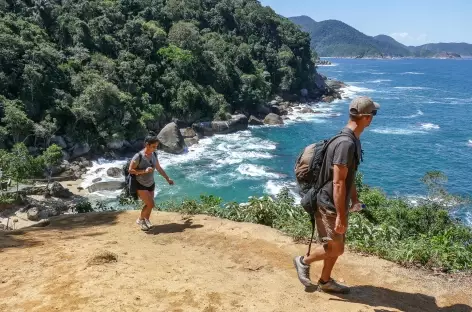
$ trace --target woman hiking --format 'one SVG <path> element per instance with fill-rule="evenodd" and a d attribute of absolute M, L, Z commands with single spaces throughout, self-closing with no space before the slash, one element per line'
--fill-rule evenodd
<path fill-rule="evenodd" d="M 132 158 L 129 168 L 129 174 L 135 176 L 131 183 L 135 183 L 134 187 L 137 192 L 137 196 L 143 201 L 144 205 L 142 209 L 140 217 L 136 221 L 143 231 L 148 231 L 152 226 L 150 219 L 151 212 L 155 205 L 154 200 L 155 183 L 154 176 L 154 170 L 157 170 L 167 181 L 170 185 L 174 185 L 174 181 L 170 179 L 160 165 L 158 159 L 156 151 L 160 143 L 156 136 L 152 133 L 145 138 L 145 147 Z"/>

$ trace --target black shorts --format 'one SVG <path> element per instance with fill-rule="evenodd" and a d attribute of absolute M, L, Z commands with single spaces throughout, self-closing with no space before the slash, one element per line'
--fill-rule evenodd
<path fill-rule="evenodd" d="M 151 192 L 154 192 L 155 190 L 155 183 L 148 187 L 144 186 L 138 182 L 136 180 L 135 184 L 136 182 L 136 190 L 143 190 Z"/>

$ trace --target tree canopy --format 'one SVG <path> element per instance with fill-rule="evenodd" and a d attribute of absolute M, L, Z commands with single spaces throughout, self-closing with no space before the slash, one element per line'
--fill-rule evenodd
<path fill-rule="evenodd" d="M 255 0 L 46 0 L 41 1 L 14 0 L 0 2 L 0 139 L 6 147 L 27 139 L 30 144 L 48 146 L 53 135 L 66 135 L 74 140 L 100 145 L 111 138 L 136 139 L 149 129 L 155 130 L 174 117 L 191 122 L 216 116 L 224 116 L 237 110 L 250 111 L 276 94 L 297 96 L 302 88 L 316 94 L 314 79 L 316 73 L 308 34 L 301 31 L 291 22 Z"/>

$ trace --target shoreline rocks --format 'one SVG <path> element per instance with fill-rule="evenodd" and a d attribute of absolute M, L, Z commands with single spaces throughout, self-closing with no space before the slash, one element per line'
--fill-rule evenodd
<path fill-rule="evenodd" d="M 264 124 L 273 125 L 280 125 L 284 124 L 284 122 L 281 116 L 274 113 L 269 113 L 264 119 Z"/>
<path fill-rule="evenodd" d="M 233 133 L 239 131 L 245 130 L 248 128 L 249 122 L 248 118 L 243 114 L 239 114 L 235 115 L 232 115 L 230 120 L 224 121 L 217 121 L 194 123 L 192 126 L 193 130 L 198 134 L 204 136 L 211 136 L 217 134 L 226 134 Z"/>
<path fill-rule="evenodd" d="M 172 122 L 164 127 L 160 132 L 157 137 L 160 142 L 160 148 L 166 152 L 174 154 L 180 154 L 185 151 L 186 145 L 184 139 L 176 123 Z"/>

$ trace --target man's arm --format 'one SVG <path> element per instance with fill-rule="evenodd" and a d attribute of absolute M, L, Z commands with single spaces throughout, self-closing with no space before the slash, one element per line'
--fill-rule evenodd
<path fill-rule="evenodd" d="M 346 198 L 350 198 L 351 194 L 347 194 L 346 185 L 346 181 L 349 169 L 348 167 L 354 158 L 354 154 L 355 144 L 348 141 L 341 141 L 336 147 L 334 151 L 333 162 L 333 199 L 337 214 L 336 221 L 335 231 L 340 234 L 344 234 L 347 229 L 347 215 Z"/>
<path fill-rule="evenodd" d="M 351 189 L 351 193 L 350 196 L 352 205 L 354 205 L 358 203 L 359 203 L 358 195 L 357 190 L 355 183 L 354 184 Z"/>
<path fill-rule="evenodd" d="M 346 200 L 346 183 L 345 181 L 347 177 L 348 171 L 348 167 L 343 165 L 333 165 L 333 193 L 334 205 L 336 209 L 337 214 L 342 220 L 346 219 L 346 214 L 347 216 L 345 204 Z"/>

